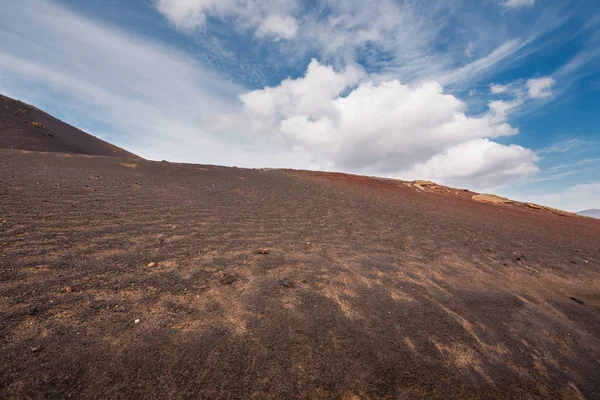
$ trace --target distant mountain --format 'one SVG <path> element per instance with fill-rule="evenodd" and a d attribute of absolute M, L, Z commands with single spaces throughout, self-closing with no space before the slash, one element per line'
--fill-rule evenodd
<path fill-rule="evenodd" d="M 98 138 L 57 119 L 46 113 L 28 104 L 0 95 L 0 148 L 32 151 L 68 153 L 107 156 L 141 160 L 142 158 L 119 147 Z"/>
<path fill-rule="evenodd" d="M 577 212 L 578 215 L 591 217 L 594 218 L 600 219 L 600 209 L 589 209 L 583 211 Z"/>

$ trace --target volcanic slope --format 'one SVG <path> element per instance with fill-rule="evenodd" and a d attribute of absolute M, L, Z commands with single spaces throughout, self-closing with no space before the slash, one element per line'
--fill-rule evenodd
<path fill-rule="evenodd" d="M 472 200 L 473 193 L 424 183 L 416 184 L 348 175 L 284 170 L 254 170 L 68 154 L 0 150 L 0 398 L 95 398 L 326 399 L 545 398 L 564 399 L 600 399 L 600 221 L 511 203 L 487 203 Z"/>
<path fill-rule="evenodd" d="M 141 159 L 141 157 L 91 135 L 59 120 L 31 105 L 0 95 L 0 148 L 50 152 L 72 153 L 109 156 L 134 159 Z"/>

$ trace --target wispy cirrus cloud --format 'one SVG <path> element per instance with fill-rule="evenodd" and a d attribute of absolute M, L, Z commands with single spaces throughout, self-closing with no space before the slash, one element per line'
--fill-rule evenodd
<path fill-rule="evenodd" d="M 156 8 L 178 27 L 190 30 L 191 35 L 208 35 L 207 17 L 225 20 L 232 17 L 235 22 L 232 29 L 252 30 L 257 38 L 286 39 L 278 50 L 287 55 L 281 62 L 287 58 L 296 64 L 302 56 L 317 57 L 320 61 L 342 66 L 348 63 L 359 63 L 383 79 L 400 79 L 404 82 L 435 80 L 445 85 L 466 81 L 471 84 L 486 74 L 491 73 L 496 65 L 509 59 L 545 32 L 563 22 L 563 18 L 547 18 L 547 22 L 536 24 L 516 38 L 503 33 L 497 21 L 476 21 L 457 18 L 464 13 L 457 2 L 435 1 L 426 5 L 408 0 L 384 0 L 372 3 L 355 0 L 320 0 L 308 6 L 300 0 L 243 1 L 185 0 L 155 0 Z M 465 43 L 459 48 L 440 49 L 438 43 L 448 41 L 448 29 L 457 22 L 465 25 L 453 30 L 456 43 Z"/>
<path fill-rule="evenodd" d="M 555 165 L 547 169 L 552 173 L 581 167 L 586 166 L 592 165 L 600 163 L 600 158 L 587 158 L 589 159 L 584 159 L 576 161 L 571 163 Z"/>
<path fill-rule="evenodd" d="M 563 140 L 548 146 L 538 149 L 536 153 L 541 156 L 549 155 L 555 153 L 566 153 L 575 149 L 585 147 L 597 146 L 599 144 L 592 141 L 573 138 L 571 139 Z"/>
<path fill-rule="evenodd" d="M 507 25 L 512 25 L 514 16 L 508 15 L 494 19 L 481 17 L 470 11 L 473 5 L 437 0 L 426 4 L 409 0 L 386 0 L 370 3 L 357 0 L 319 0 L 309 4 L 300 0 L 245 0 L 241 1 L 189 0 L 154 0 L 157 9 L 178 27 L 201 28 L 188 33 L 205 38 L 209 37 L 211 27 L 206 18 L 215 18 L 225 22 L 232 20 L 231 30 L 251 30 L 258 40 L 275 39 L 281 44 L 274 50 L 279 53 L 278 64 L 291 64 L 300 75 L 299 64 L 307 64 L 313 57 L 337 67 L 357 63 L 364 67 L 373 81 L 400 80 L 406 83 L 436 81 L 453 91 L 463 91 L 528 55 L 550 44 L 540 40 L 570 19 L 560 5 L 545 6 L 533 23 L 519 24 L 508 33 Z M 532 5 L 534 1 L 511 0 L 497 4 L 509 7 Z M 451 42 L 457 45 L 439 46 Z"/>

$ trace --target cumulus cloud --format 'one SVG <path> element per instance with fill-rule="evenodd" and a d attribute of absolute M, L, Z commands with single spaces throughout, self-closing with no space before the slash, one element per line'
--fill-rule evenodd
<path fill-rule="evenodd" d="M 160 12 L 171 22 L 179 28 L 188 30 L 201 29 L 205 27 L 207 16 L 213 16 L 219 18 L 232 18 L 236 20 L 236 26 L 245 29 L 256 29 L 256 37 L 272 37 L 278 39 L 284 38 L 289 39 L 295 36 L 298 28 L 296 20 L 289 15 L 297 6 L 295 0 L 277 0 L 265 1 L 243 0 L 154 0 L 155 7 Z"/>
<path fill-rule="evenodd" d="M 490 103 L 488 112 L 480 116 L 467 116 L 465 103 L 452 95 L 444 93 L 441 85 L 433 81 L 415 86 L 404 85 L 396 79 L 376 84 L 368 80 L 360 69 L 351 66 L 340 72 L 313 59 L 304 77 L 294 80 L 286 79 L 278 86 L 250 92 L 241 96 L 245 115 L 250 120 L 263 122 L 259 125 L 263 133 L 276 135 L 291 145 L 303 148 L 311 154 L 321 167 L 402 177 L 419 172 L 424 177 L 434 176 L 443 181 L 483 178 L 491 184 L 498 185 L 514 177 L 526 175 L 536 171 L 535 157 L 531 151 L 517 146 L 505 146 L 486 139 L 518 134 L 518 130 L 506 123 L 507 114 L 521 103 L 497 101 Z M 455 165 L 464 161 L 463 168 L 454 169 L 453 173 L 440 174 L 440 165 Z"/>
<path fill-rule="evenodd" d="M 539 168 L 535 164 L 538 160 L 532 150 L 516 145 L 505 146 L 486 139 L 475 139 L 452 147 L 442 153 L 432 157 L 424 163 L 420 163 L 402 174 L 413 179 L 427 179 L 437 181 L 442 181 L 447 184 L 455 186 L 466 186 L 481 189 L 497 187 L 513 179 L 524 177 L 538 172 Z"/>
<path fill-rule="evenodd" d="M 524 7 L 533 7 L 535 3 L 535 0 L 506 0 L 506 1 L 502 3 L 504 7 L 514 9 Z"/>
<path fill-rule="evenodd" d="M 364 76 L 364 72 L 358 67 L 350 66 L 341 72 L 337 72 L 330 66 L 323 65 L 313 59 L 308 67 L 304 78 L 293 80 L 289 78 L 281 82 L 279 86 L 272 88 L 268 87 L 261 90 L 252 91 L 241 96 L 241 100 L 247 113 L 258 118 L 274 118 L 279 116 L 284 119 L 297 115 L 310 115 L 319 117 L 327 115 L 331 112 L 331 103 L 345 88 L 355 84 Z"/>
<path fill-rule="evenodd" d="M 553 95 L 551 90 L 555 82 L 555 80 L 551 77 L 543 77 L 541 78 L 531 79 L 527 81 L 528 93 L 530 98 L 544 98 Z"/>

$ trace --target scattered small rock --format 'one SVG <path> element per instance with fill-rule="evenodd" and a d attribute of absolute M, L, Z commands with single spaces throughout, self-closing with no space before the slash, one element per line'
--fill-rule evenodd
<path fill-rule="evenodd" d="M 36 314 L 38 311 L 37 307 L 33 306 L 29 306 L 27 310 L 27 314 L 32 316 Z"/>
<path fill-rule="evenodd" d="M 149 268 L 153 268 L 157 266 L 157 263 L 155 262 L 151 262 L 146 266 Z"/>
<path fill-rule="evenodd" d="M 134 322 L 136 324 L 140 322 L 140 319 L 135 319 Z"/>
<path fill-rule="evenodd" d="M 41 350 L 41 348 L 39 347 L 31 347 L 30 349 L 32 353 L 35 353 Z"/>
<path fill-rule="evenodd" d="M 233 283 L 236 279 L 232 274 L 222 273 L 221 282 L 222 285 L 229 285 Z"/>
<path fill-rule="evenodd" d="M 570 299 L 580 304 L 584 304 L 584 301 L 578 298 L 574 297 L 571 296 Z"/>
<path fill-rule="evenodd" d="M 72 293 L 73 291 L 72 287 L 67 287 L 63 290 L 67 293 Z"/>
<path fill-rule="evenodd" d="M 270 253 L 270 250 L 267 248 L 262 248 L 257 250 L 257 254 L 265 254 L 265 255 Z"/>
<path fill-rule="evenodd" d="M 285 278 L 281 280 L 280 279 L 279 284 L 282 286 L 288 288 L 293 288 L 294 286 L 293 282 L 288 278 Z"/>

